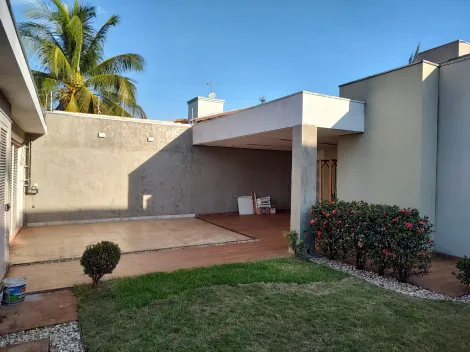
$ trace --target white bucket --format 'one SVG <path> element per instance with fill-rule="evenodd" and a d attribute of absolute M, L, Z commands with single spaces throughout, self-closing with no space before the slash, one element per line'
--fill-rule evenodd
<path fill-rule="evenodd" d="M 253 205 L 253 201 L 251 196 L 241 196 L 237 197 L 238 202 L 239 214 L 242 215 L 249 215 L 254 214 Z"/>
<path fill-rule="evenodd" d="M 2 281 L 3 296 L 2 299 L 2 305 L 11 305 L 19 303 L 24 301 L 25 294 L 27 281 L 26 278 L 7 278 Z"/>

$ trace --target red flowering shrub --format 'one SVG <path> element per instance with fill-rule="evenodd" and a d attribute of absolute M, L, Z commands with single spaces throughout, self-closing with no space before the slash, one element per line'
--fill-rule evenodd
<path fill-rule="evenodd" d="M 399 282 L 405 282 L 411 275 L 421 273 L 427 273 L 432 257 L 434 250 L 434 244 L 431 238 L 432 231 L 432 226 L 427 216 L 421 218 L 418 209 L 398 209 L 398 214 L 393 218 L 398 219 L 391 224 L 389 232 L 391 252 L 390 265 L 394 271 Z"/>
<path fill-rule="evenodd" d="M 325 202 L 320 202 L 313 206 L 311 210 L 312 218 L 310 222 L 312 226 L 312 233 L 316 242 L 323 253 L 330 259 L 343 258 L 347 253 L 344 232 L 344 215 L 337 203 L 324 201 Z"/>
<path fill-rule="evenodd" d="M 357 269 L 364 269 L 365 264 L 369 259 L 376 266 L 379 274 L 383 275 L 387 269 L 393 269 L 399 281 L 406 281 L 411 275 L 419 273 L 426 273 L 431 261 L 433 250 L 433 243 L 430 237 L 433 229 L 427 217 L 420 217 L 418 209 L 401 209 L 397 206 L 370 204 L 362 201 L 358 202 L 327 202 L 323 201 L 316 204 L 311 210 L 312 216 L 311 224 L 313 233 L 320 249 L 329 259 L 343 258 L 347 256 L 355 257 Z"/>

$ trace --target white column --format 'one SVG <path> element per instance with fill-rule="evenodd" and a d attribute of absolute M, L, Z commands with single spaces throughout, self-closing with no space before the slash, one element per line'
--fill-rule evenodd
<path fill-rule="evenodd" d="M 317 127 L 309 125 L 299 125 L 293 127 L 292 146 L 292 171 L 291 194 L 291 212 L 290 227 L 292 231 L 297 231 L 304 242 L 305 247 L 308 251 L 312 244 L 312 238 L 309 223 L 310 218 L 309 211 L 316 200 L 317 134 Z"/>

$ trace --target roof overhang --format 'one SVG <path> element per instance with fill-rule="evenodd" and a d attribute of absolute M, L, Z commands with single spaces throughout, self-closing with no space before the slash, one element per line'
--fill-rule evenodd
<path fill-rule="evenodd" d="M 271 149 L 288 150 L 290 144 L 286 133 L 294 126 L 303 124 L 318 126 L 322 134 L 329 137 L 364 132 L 364 117 L 365 103 L 359 101 L 302 91 L 295 94 L 239 111 L 231 115 L 204 121 L 193 126 L 193 145 L 200 145 L 232 147 L 258 149 Z M 256 139 L 263 139 L 265 144 L 269 139 L 269 147 L 263 148 L 261 142 L 257 144 Z"/>
<path fill-rule="evenodd" d="M 37 94 L 32 77 L 20 39 L 15 25 L 11 8 L 7 0 L 0 0 L 0 90 L 9 102 L 11 106 L 11 116 L 9 116 L 17 125 L 27 133 L 40 134 L 45 134 L 47 129 Z"/>

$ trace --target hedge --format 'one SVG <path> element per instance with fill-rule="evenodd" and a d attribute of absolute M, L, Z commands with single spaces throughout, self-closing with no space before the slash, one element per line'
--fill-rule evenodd
<path fill-rule="evenodd" d="M 369 260 L 377 269 L 379 275 L 383 275 L 387 269 L 392 269 L 399 281 L 404 282 L 413 274 L 427 273 L 434 250 L 434 244 L 431 237 L 433 227 L 427 216 L 421 217 L 418 210 L 410 208 L 403 209 L 397 206 L 372 204 L 362 201 L 345 202 L 345 201 L 332 202 L 322 201 L 313 206 L 311 210 L 312 218 L 310 222 L 313 234 L 320 250 L 330 259 L 343 259 L 347 257 L 355 258 L 357 269 L 363 269 Z"/>

